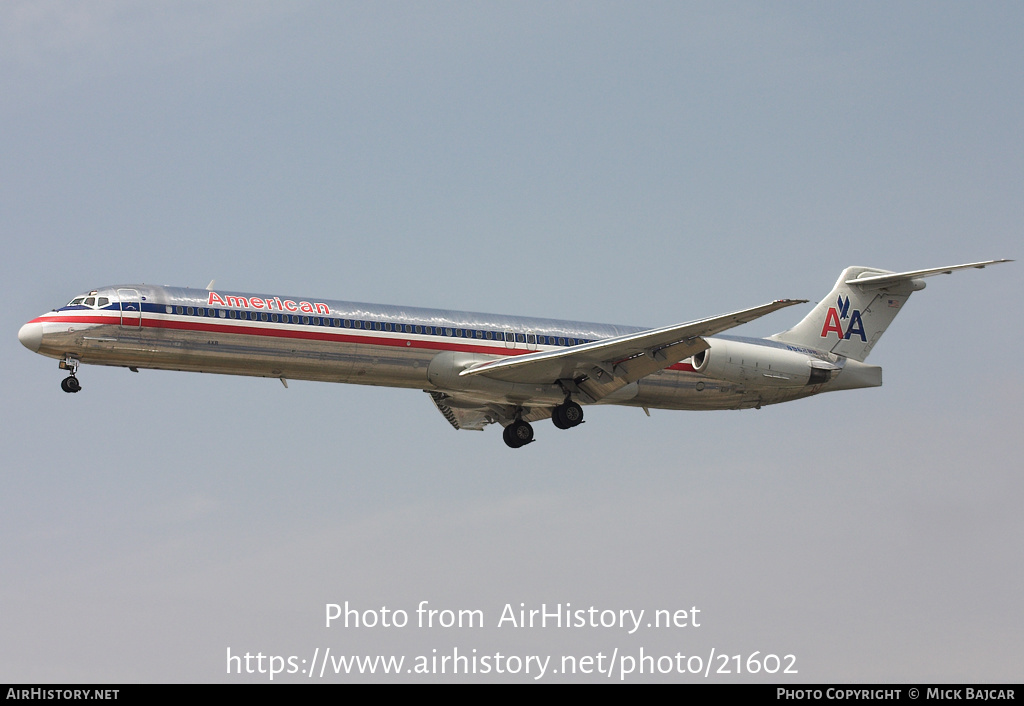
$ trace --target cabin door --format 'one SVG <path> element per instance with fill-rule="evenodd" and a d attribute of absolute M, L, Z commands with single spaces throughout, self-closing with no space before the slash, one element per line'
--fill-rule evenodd
<path fill-rule="evenodd" d="M 141 329 L 142 318 L 141 313 L 141 299 L 138 291 L 134 289 L 118 289 L 117 292 L 120 304 L 120 325 L 124 328 L 128 328 Z"/>

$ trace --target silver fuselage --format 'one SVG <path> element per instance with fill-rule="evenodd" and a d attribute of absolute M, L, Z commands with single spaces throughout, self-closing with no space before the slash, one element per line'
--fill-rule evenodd
<path fill-rule="evenodd" d="M 106 306 L 69 305 L 45 314 L 26 324 L 22 335 L 38 342 L 37 353 L 61 360 L 71 356 L 84 364 L 172 370 L 399 387 L 460 393 L 461 397 L 513 404 L 558 404 L 566 394 L 560 386 L 459 380 L 451 365 L 561 348 L 645 330 L 636 327 L 454 311 L 146 285 L 120 285 L 92 290 L 94 303 L 107 299 Z M 687 359 L 623 388 L 600 402 L 667 409 L 738 409 L 788 401 L 823 391 L 829 384 L 783 386 L 742 375 L 724 380 L 697 372 Z M 720 338 L 768 348 L 790 348 L 767 339 Z M 808 350 L 807 355 L 825 358 L 825 354 Z"/>

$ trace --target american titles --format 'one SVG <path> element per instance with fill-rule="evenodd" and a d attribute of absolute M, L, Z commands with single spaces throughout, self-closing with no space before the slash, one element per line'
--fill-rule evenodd
<path fill-rule="evenodd" d="M 325 303 L 304 301 L 296 302 L 292 300 L 282 300 L 278 298 L 248 297 L 229 295 L 222 297 L 214 291 L 209 291 L 208 306 L 214 306 L 260 310 L 264 309 L 291 312 L 298 312 L 323 315 L 330 315 L 330 309 Z"/>

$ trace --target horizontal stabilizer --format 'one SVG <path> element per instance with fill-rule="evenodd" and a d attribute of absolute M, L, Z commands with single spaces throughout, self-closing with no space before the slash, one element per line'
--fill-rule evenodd
<path fill-rule="evenodd" d="M 973 268 L 982 269 L 989 265 L 1000 264 L 1014 261 L 1006 259 L 1000 259 L 966 264 L 898 273 L 872 274 L 867 272 L 855 278 L 847 280 L 845 284 L 868 288 L 881 288 L 920 278 L 928 277 L 941 274 L 950 274 L 956 270 Z"/>

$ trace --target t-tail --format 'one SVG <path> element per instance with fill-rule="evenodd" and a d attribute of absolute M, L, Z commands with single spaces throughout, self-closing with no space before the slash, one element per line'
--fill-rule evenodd
<path fill-rule="evenodd" d="M 898 273 L 868 267 L 850 266 L 843 271 L 831 292 L 802 320 L 791 329 L 771 336 L 772 340 L 829 352 L 857 361 L 864 361 L 887 328 L 906 303 L 912 293 L 926 287 L 922 278 L 968 268 L 983 268 L 987 266 L 1012 261 L 1002 259 L 982 262 Z"/>

